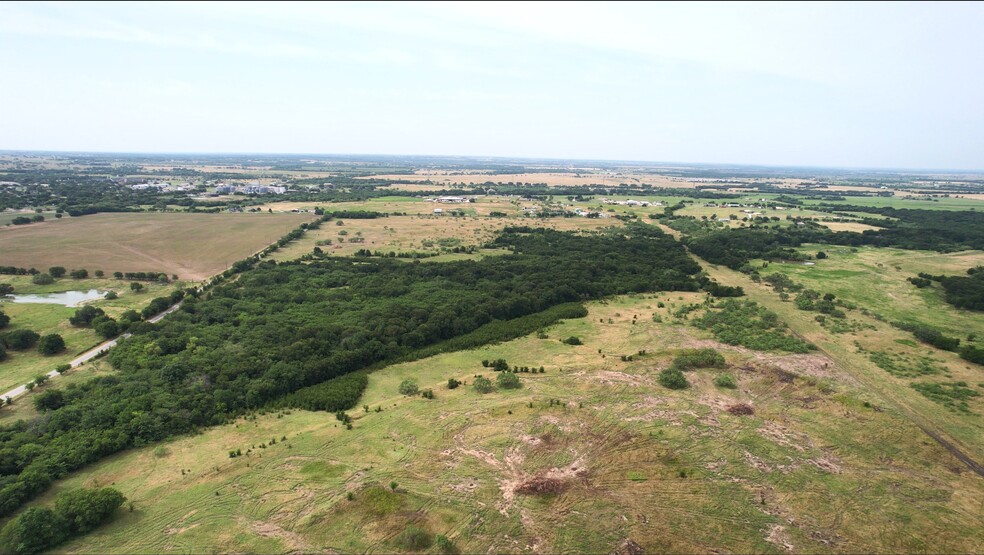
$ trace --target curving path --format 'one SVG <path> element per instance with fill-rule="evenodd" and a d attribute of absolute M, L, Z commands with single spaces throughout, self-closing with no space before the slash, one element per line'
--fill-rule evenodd
<path fill-rule="evenodd" d="M 126 333 L 102 343 L 83 353 L 69 362 L 70 368 L 75 368 L 93 359 L 107 351 L 118 344 L 119 340 L 129 337 L 132 334 Z M 28 392 L 26 385 L 23 385 L 0 395 L 0 398 L 6 398 L 12 400 Z M 157 323 L 167 315 L 179 309 L 181 305 L 181 301 L 166 310 L 146 320 L 151 323 Z M 50 379 L 54 379 L 61 375 L 58 371 L 52 370 L 45 375 Z"/>

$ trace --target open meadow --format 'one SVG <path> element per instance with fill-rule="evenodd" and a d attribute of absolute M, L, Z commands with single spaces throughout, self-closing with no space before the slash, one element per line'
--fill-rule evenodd
<path fill-rule="evenodd" d="M 588 317 L 555 324 L 538 336 L 388 367 L 372 373 L 360 408 L 349 411 L 354 427 L 349 431 L 331 414 L 292 410 L 256 414 L 200 434 L 122 453 L 59 482 L 39 503 L 72 486 L 114 486 L 130 499 L 113 522 L 58 549 L 65 553 L 302 552 L 426 552 L 437 534 L 445 535 L 459 552 L 608 552 L 630 539 L 648 552 L 879 552 L 980 551 L 984 484 L 892 408 L 883 407 L 837 363 L 821 353 L 801 355 L 756 352 L 722 345 L 673 315 L 682 305 L 703 300 L 700 294 L 630 295 L 591 305 Z M 727 368 L 687 371 L 690 388 L 675 392 L 658 385 L 655 375 L 686 347 L 715 347 L 727 357 Z M 518 373 L 523 387 L 480 395 L 471 385 L 476 375 L 495 376 L 480 360 L 501 358 L 514 365 L 544 366 L 544 373 Z M 434 399 L 399 395 L 397 386 L 407 377 L 434 391 Z M 717 387 L 714 380 L 723 373 L 734 377 L 737 389 Z M 558 340 L 575 334 L 585 344 L 571 347 Z M 732 414 L 739 403 L 753 407 L 750 415 Z M 446 389 L 449 377 L 465 382 L 458 389 Z"/>
<path fill-rule="evenodd" d="M 0 264 L 28 268 L 33 267 L 43 271 L 52 266 L 62 266 L 69 269 L 86 268 L 91 273 L 99 268 L 110 275 L 114 272 L 159 272 L 178 275 L 180 279 L 198 281 L 224 270 L 234 262 L 264 248 L 303 222 L 312 220 L 315 216 L 308 214 L 228 214 L 150 213 L 105 213 L 0 229 Z"/>

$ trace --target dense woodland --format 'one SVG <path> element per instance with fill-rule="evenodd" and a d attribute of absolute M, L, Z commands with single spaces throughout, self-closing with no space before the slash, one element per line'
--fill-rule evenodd
<path fill-rule="evenodd" d="M 236 269 L 238 279 L 222 282 L 200 295 L 189 295 L 178 312 L 158 324 L 141 324 L 107 357 L 119 373 L 64 388 L 65 395 L 35 419 L 0 428 L 0 515 L 7 515 L 68 472 L 118 451 L 227 421 L 236 414 L 274 404 L 288 394 L 376 364 L 442 348 L 451 349 L 507 339 L 511 327 L 501 322 L 538 316 L 551 308 L 616 294 L 662 290 L 698 290 L 699 267 L 677 242 L 650 225 L 635 223 L 622 230 L 585 235 L 530 228 L 507 228 L 494 244 L 513 253 L 481 260 L 431 264 L 386 258 L 335 258 L 307 263 L 266 261 Z M 298 403 L 317 405 L 316 391 L 310 389 Z M 359 380 L 342 380 L 345 389 L 360 390 Z M 321 393 L 338 398 L 337 392 L 326 386 Z M 528 334 L 528 323 L 514 328 Z M 322 406 L 338 408 L 326 400 Z M 550 320 L 532 321 L 542 326 Z"/>

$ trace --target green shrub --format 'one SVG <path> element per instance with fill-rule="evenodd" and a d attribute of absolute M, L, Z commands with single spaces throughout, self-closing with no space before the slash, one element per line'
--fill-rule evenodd
<path fill-rule="evenodd" d="M 435 545 L 441 553 L 445 554 L 449 554 L 453 553 L 455 549 L 452 541 L 446 536 L 442 534 L 438 534 L 435 538 Z"/>
<path fill-rule="evenodd" d="M 724 388 L 733 389 L 737 389 L 737 383 L 731 375 L 727 374 L 721 374 L 715 378 L 714 382 L 716 386 Z"/>
<path fill-rule="evenodd" d="M 410 523 L 406 528 L 396 539 L 396 543 L 404 549 L 414 551 L 420 551 L 429 548 L 433 543 L 434 539 L 431 533 L 424 529 Z"/>
<path fill-rule="evenodd" d="M 401 382 L 398 389 L 399 393 L 408 396 L 414 396 L 419 393 L 419 389 L 418 385 L 416 381 L 408 378 Z"/>
<path fill-rule="evenodd" d="M 483 394 L 488 393 L 494 391 L 494 387 L 491 381 L 483 376 L 478 376 L 473 382 L 473 386 L 476 391 Z"/>
<path fill-rule="evenodd" d="M 689 387 L 689 383 L 681 370 L 671 367 L 660 372 L 658 380 L 661 385 L 670 389 L 684 389 Z"/>
<path fill-rule="evenodd" d="M 561 341 L 566 344 L 569 345 L 583 345 L 583 343 L 580 338 L 579 338 L 575 336 L 571 336 Z"/>
<path fill-rule="evenodd" d="M 454 378 L 449 378 L 447 386 L 448 390 L 455 389 L 462 383 Z"/>
<path fill-rule="evenodd" d="M 701 349 L 688 349 L 676 357 L 671 366 L 683 370 L 687 370 L 697 368 L 723 368 L 726 364 L 724 357 L 719 352 L 712 348 L 705 348 Z"/>
<path fill-rule="evenodd" d="M 517 389 L 523 386 L 519 378 L 514 372 L 500 372 L 497 376 L 496 380 L 497 386 L 506 389 Z"/>
<path fill-rule="evenodd" d="M 55 279 L 50 274 L 40 273 L 33 276 L 31 280 L 33 284 L 38 285 L 48 285 L 54 283 Z"/>

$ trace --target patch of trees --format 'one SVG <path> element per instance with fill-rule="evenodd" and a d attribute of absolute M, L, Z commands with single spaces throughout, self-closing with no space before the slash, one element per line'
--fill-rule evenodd
<path fill-rule="evenodd" d="M 314 411 L 336 412 L 350 409 L 355 406 L 368 384 L 367 374 L 363 372 L 355 372 L 325 381 L 321 383 L 301 389 L 280 398 L 270 404 L 270 408 L 293 408 Z"/>
<path fill-rule="evenodd" d="M 945 292 L 944 299 L 949 303 L 958 308 L 979 311 L 984 311 L 984 265 L 967 270 L 967 276 L 945 276 L 938 280 L 941 284 Z"/>
<path fill-rule="evenodd" d="M 0 311 L 0 329 L 2 329 L 8 326 L 10 321 L 10 317 L 6 314 L 4 312 Z"/>
<path fill-rule="evenodd" d="M 140 322 L 129 325 L 130 336 L 106 356 L 118 372 L 65 388 L 64 406 L 44 413 L 43 420 L 0 426 L 0 515 L 8 515 L 66 473 L 121 450 L 225 422 L 238 415 L 288 398 L 292 404 L 331 408 L 338 397 L 346 404 L 357 398 L 358 382 L 341 381 L 304 391 L 309 388 L 375 365 L 504 340 L 541 329 L 560 318 L 586 314 L 579 302 L 617 294 L 663 290 L 698 290 L 698 267 L 678 242 L 647 225 L 634 224 L 617 232 L 583 235 L 532 228 L 506 230 L 494 243 L 512 253 L 496 257 L 439 264 L 407 263 L 392 259 L 338 257 L 308 262 L 246 259 L 238 270 L 239 279 L 216 282 L 185 299 L 181 309 L 158 324 Z M 341 382 L 348 393 L 335 395 Z"/>
<path fill-rule="evenodd" d="M 725 358 L 716 350 L 712 348 L 703 348 L 699 349 L 686 349 L 674 358 L 670 368 L 676 368 L 683 371 L 701 368 L 723 368 L 726 364 Z"/>
<path fill-rule="evenodd" d="M 84 535 L 109 520 L 126 499 L 120 492 L 112 488 L 92 489 L 81 488 L 63 493 L 56 498 L 53 509 L 45 507 L 31 507 L 7 524 L 0 533 L 0 550 L 6 553 L 31 554 L 50 550 L 67 540 L 78 535 Z"/>
<path fill-rule="evenodd" d="M 777 314 L 752 301 L 727 299 L 692 321 L 695 326 L 712 332 L 718 340 L 730 345 L 739 345 L 756 350 L 778 350 L 799 353 L 805 353 L 816 348 L 812 344 L 787 333 L 785 322 L 780 321 Z"/>
<path fill-rule="evenodd" d="M 34 268 L 29 269 L 11 266 L 0 266 L 0 274 L 11 275 L 35 275 L 41 272 Z"/>
<path fill-rule="evenodd" d="M 34 347 L 40 339 L 40 335 L 33 331 L 25 329 L 20 329 L 8 332 L 0 336 L 0 341 L 7 349 L 16 350 L 25 350 Z"/>

